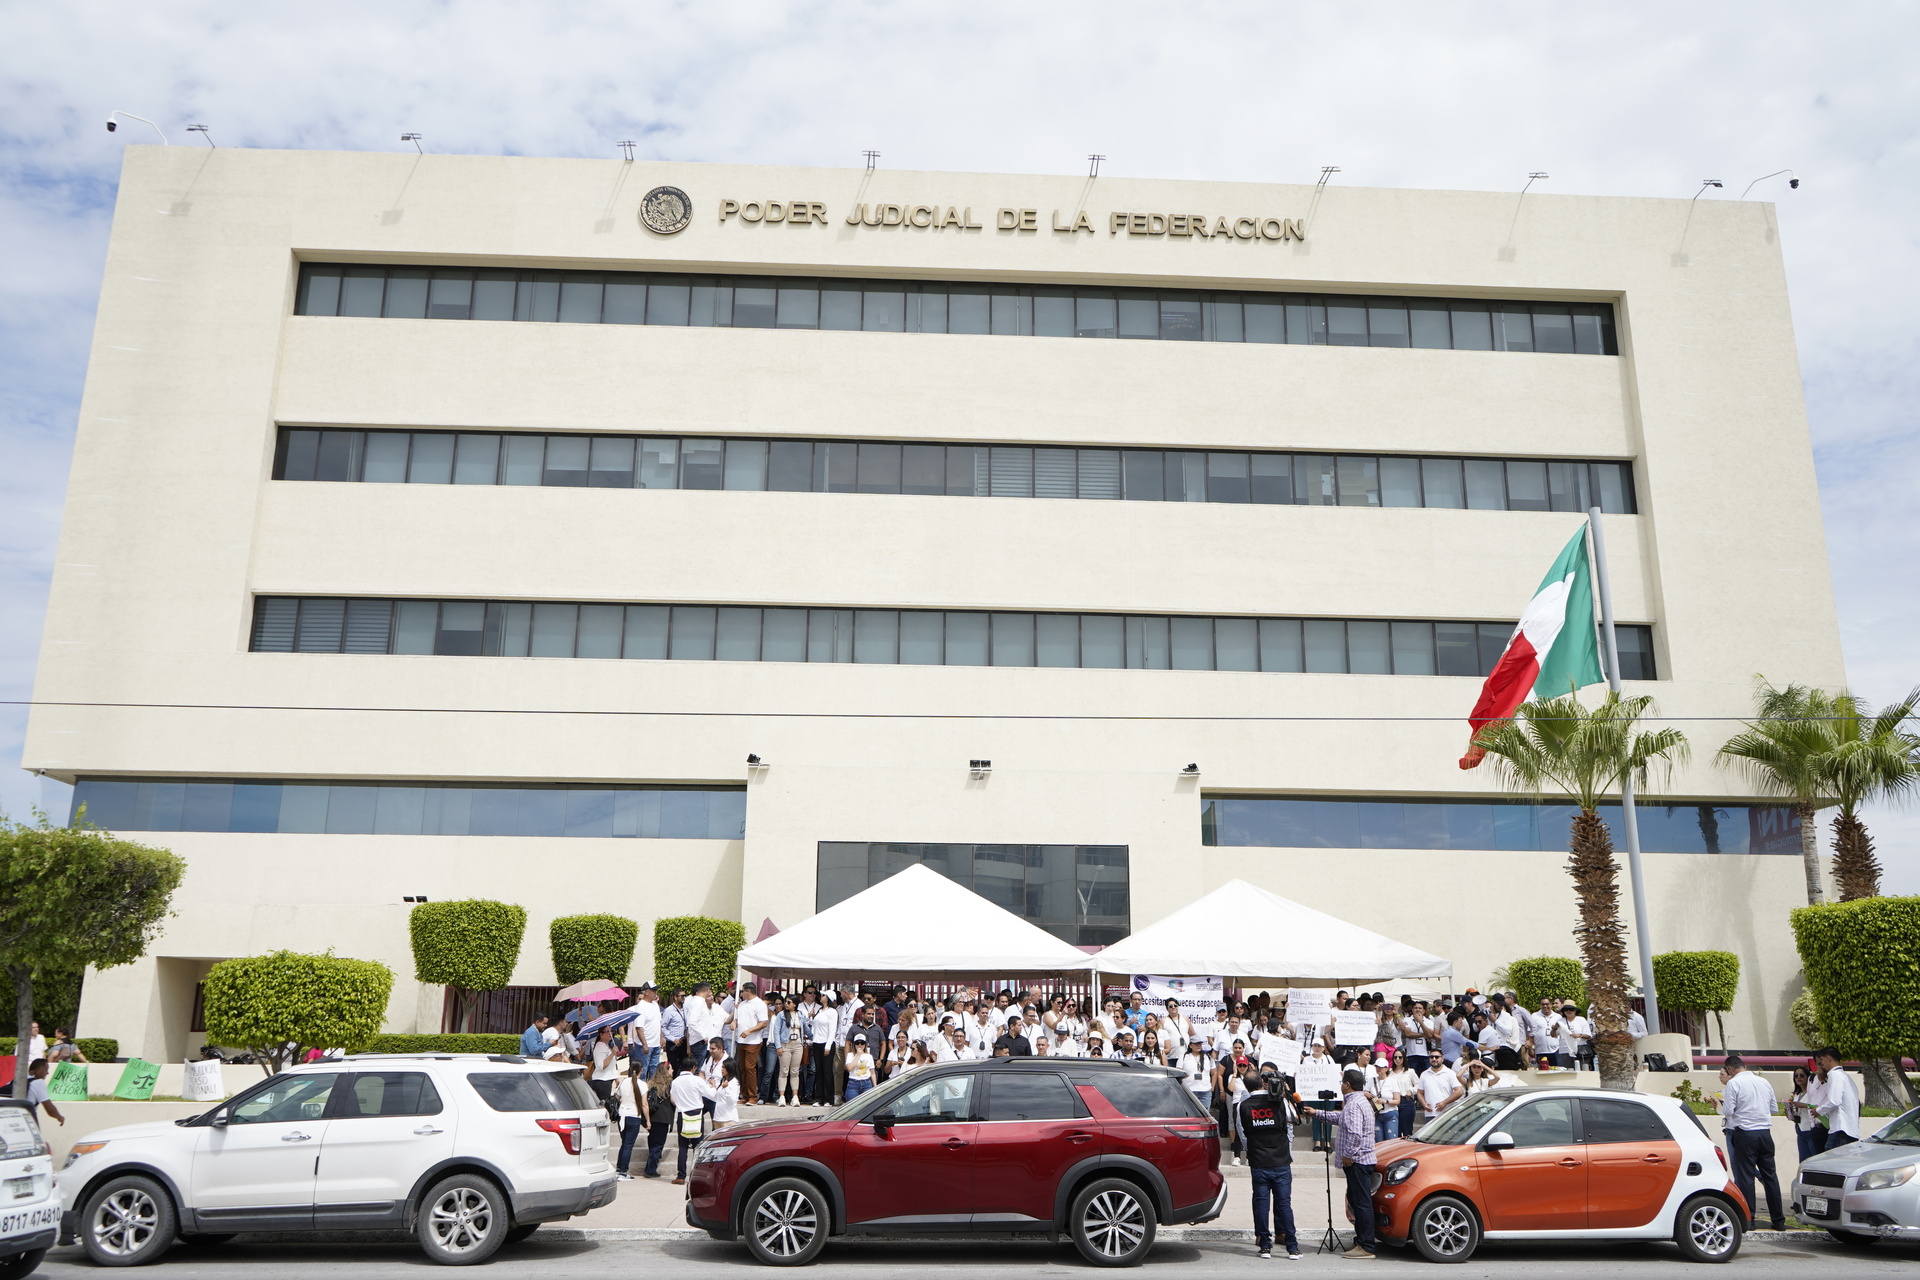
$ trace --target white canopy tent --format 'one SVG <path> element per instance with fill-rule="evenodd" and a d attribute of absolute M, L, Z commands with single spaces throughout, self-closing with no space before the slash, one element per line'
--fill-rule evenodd
<path fill-rule="evenodd" d="M 1257 982 L 1271 988 L 1369 985 L 1404 979 L 1444 978 L 1452 974 L 1451 962 L 1281 897 L 1237 878 L 1180 910 L 1097 953 L 1091 967 L 1104 974 L 1214 975 Z"/>
<path fill-rule="evenodd" d="M 1087 954 L 925 866 L 915 864 L 784 931 L 749 946 L 738 955 L 739 967 L 766 978 L 862 974 L 893 979 L 940 977 L 959 973 L 1015 978 L 1086 974 Z"/>

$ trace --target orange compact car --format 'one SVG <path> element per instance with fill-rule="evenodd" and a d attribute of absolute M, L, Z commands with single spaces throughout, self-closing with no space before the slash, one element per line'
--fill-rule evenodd
<path fill-rule="evenodd" d="M 1432 1262 L 1461 1262 L 1475 1254 L 1481 1240 L 1672 1240 L 1689 1259 L 1722 1263 L 1737 1255 L 1749 1209 L 1730 1179 L 1725 1158 L 1690 1110 L 1674 1098 L 1603 1089 L 1498 1089 L 1470 1095 L 1408 1138 L 1379 1144 L 1376 1159 L 1382 1176 L 1375 1197 L 1379 1236 L 1386 1244 L 1411 1245 Z"/>

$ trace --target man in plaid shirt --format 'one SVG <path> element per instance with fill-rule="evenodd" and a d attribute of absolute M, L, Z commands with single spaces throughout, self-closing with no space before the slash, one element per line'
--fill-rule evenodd
<path fill-rule="evenodd" d="M 1354 1244 L 1341 1256 L 1351 1259 L 1370 1259 L 1376 1256 L 1375 1217 L 1372 1201 L 1375 1167 L 1375 1111 L 1365 1091 L 1365 1078 L 1358 1069 L 1348 1069 L 1342 1074 L 1343 1103 L 1336 1126 L 1335 1153 L 1347 1178 L 1347 1200 L 1355 1227 Z"/>

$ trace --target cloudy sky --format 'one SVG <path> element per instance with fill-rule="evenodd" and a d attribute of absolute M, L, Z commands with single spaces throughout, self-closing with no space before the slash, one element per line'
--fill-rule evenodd
<path fill-rule="evenodd" d="M 1350 185 L 1514 190 L 1536 169 L 1556 192 L 1685 197 L 1719 177 L 1706 199 L 1737 199 L 1750 180 L 1790 166 L 1804 183 L 1761 182 L 1752 198 L 1777 199 L 1851 684 L 1879 701 L 1920 682 L 1916 423 L 1920 176 L 1920 8 L 1908 3 L 1618 3 L 1602 6 L 1281 3 L 919 4 L 599 4 L 333 0 L 325 5 L 27 3 L 0 3 L 0 46 L 12 51 L 0 92 L 0 558 L 0 700 L 29 697 L 121 148 L 157 138 L 144 126 L 102 127 L 113 108 L 153 118 L 176 145 L 206 145 L 185 126 L 204 122 L 219 145 L 393 151 L 415 130 L 435 152 L 606 157 L 618 138 L 640 138 L 643 159 L 851 166 L 871 147 L 887 168 L 1072 173 L 1100 151 L 1108 173 L 1171 178 L 1301 182 L 1334 163 Z M 0 706 L 0 808 L 66 807 L 65 789 L 16 771 L 24 711 Z M 1895 888 L 1920 893 L 1920 817 L 1893 812 L 1874 822 Z M 1796 601 L 1755 601 L 1756 622 Z"/>

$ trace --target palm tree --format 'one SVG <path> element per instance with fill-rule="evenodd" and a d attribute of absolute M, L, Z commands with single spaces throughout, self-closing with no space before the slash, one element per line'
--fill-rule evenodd
<path fill-rule="evenodd" d="M 1815 816 L 1819 808 L 1833 803 L 1831 784 L 1824 774 L 1824 761 L 1833 744 L 1833 722 L 1837 711 L 1834 697 L 1816 688 L 1793 684 L 1777 689 L 1762 680 L 1757 693 L 1756 717 L 1718 751 L 1718 761 L 1740 767 L 1764 793 L 1789 799 L 1799 821 L 1808 904 L 1824 902 Z"/>
<path fill-rule="evenodd" d="M 1835 718 L 1827 723 L 1831 742 L 1821 767 L 1830 794 L 1837 798 L 1839 813 L 1832 825 L 1834 837 L 1833 873 L 1840 901 L 1879 896 L 1881 868 L 1874 856 L 1873 841 L 1857 812 L 1862 803 L 1875 798 L 1901 799 L 1920 786 L 1920 737 L 1906 731 L 1903 724 L 1920 704 L 1920 687 L 1875 714 L 1864 700 L 1845 693 L 1833 698 Z"/>
<path fill-rule="evenodd" d="M 1632 1089 L 1636 1074 L 1628 1023 L 1629 981 L 1611 835 L 1597 808 L 1629 779 L 1644 787 L 1651 765 L 1684 760 L 1688 749 L 1684 735 L 1675 728 L 1636 734 L 1635 723 L 1653 707 L 1650 697 L 1623 697 L 1614 690 L 1590 711 L 1573 696 L 1527 702 L 1513 720 L 1489 725 L 1474 740 L 1495 762 L 1498 776 L 1509 789 L 1539 795 L 1554 790 L 1574 800 L 1580 808 L 1571 825 L 1568 870 L 1574 882 L 1581 920 L 1574 933 L 1580 946 L 1595 1028 L 1594 1042 L 1603 1086 Z"/>

